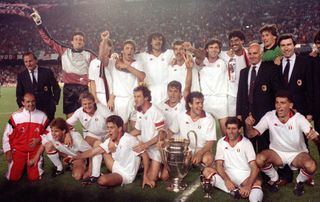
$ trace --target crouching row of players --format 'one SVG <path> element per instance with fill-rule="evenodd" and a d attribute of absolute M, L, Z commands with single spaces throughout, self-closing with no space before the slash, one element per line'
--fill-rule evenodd
<path fill-rule="evenodd" d="M 185 123 L 196 123 L 200 120 L 197 126 L 201 147 L 194 155 L 193 160 L 194 164 L 204 163 L 205 167 L 203 174 L 213 185 L 227 192 L 235 193 L 244 198 L 249 197 L 250 201 L 262 201 L 263 195 L 261 188 L 262 183 L 258 176 L 260 170 L 271 178 L 267 184 L 271 191 L 278 191 L 277 182 L 279 177 L 273 166 L 280 167 L 287 164 L 293 169 L 300 169 L 296 182 L 294 193 L 299 196 L 303 194 L 303 183 L 311 177 L 316 172 L 316 164 L 308 152 L 304 139 L 304 135 L 311 140 L 319 141 L 317 132 L 312 129 L 310 123 L 300 114 L 292 110 L 292 103 L 290 95 L 285 91 L 281 91 L 276 94 L 275 110 L 268 112 L 254 127 L 255 121 L 251 115 L 246 120 L 246 131 L 249 137 L 254 137 L 261 134 L 268 129 L 270 133 L 270 148 L 256 155 L 250 141 L 241 135 L 241 122 L 236 118 L 228 118 L 226 123 L 227 135 L 218 141 L 214 166 L 212 165 L 213 157 L 211 150 L 215 137 L 202 137 L 201 131 L 212 132 L 214 122 L 203 110 L 203 97 L 193 92 L 186 101 L 188 106 L 187 113 L 191 119 L 194 115 L 199 118 L 195 121 L 194 119 L 186 120 L 178 118 L 183 122 L 174 124 L 169 128 L 175 131 L 187 129 L 181 125 Z M 33 153 L 27 152 L 28 168 L 39 167 L 41 154 L 45 149 L 49 158 L 57 168 L 53 175 L 58 175 L 63 173 L 60 156 L 72 157 L 72 175 L 76 180 L 85 179 L 82 183 L 89 184 L 96 182 L 102 186 L 114 186 L 133 182 L 139 169 L 141 158 L 144 168 L 143 185 L 154 187 L 159 173 L 162 173 L 161 179 L 168 179 L 168 173 L 161 169 L 160 163 L 154 163 L 154 157 L 148 152 L 150 145 L 157 142 L 157 136 L 142 144 L 137 137 L 123 131 L 123 121 L 119 116 L 111 115 L 106 119 L 107 125 L 108 139 L 103 142 L 98 140 L 93 143 L 92 147 L 84 140 L 80 134 L 68 129 L 68 124 L 64 120 L 59 118 L 52 121 L 50 125 L 51 133 L 42 136 L 42 145 Z M 20 125 L 17 121 L 30 116 L 37 117 L 40 113 L 34 109 L 34 96 L 26 95 L 23 100 L 25 109 L 21 112 L 15 114 L 10 120 L 6 130 L 9 131 L 19 129 L 18 132 L 26 133 L 25 127 Z M 14 175 L 24 162 L 16 163 L 18 158 L 18 147 L 13 147 L 15 138 L 11 135 L 8 139 L 4 138 L 4 148 L 8 161 L 11 151 L 13 162 L 9 166 L 8 180 L 20 179 L 18 175 Z M 100 175 L 100 168 L 103 157 L 110 174 Z M 86 174 L 85 169 L 85 159 L 92 157 L 92 164 Z M 71 137 L 73 143 L 71 147 L 64 145 L 65 139 Z M 42 133 L 43 128 L 36 127 L 33 132 Z M 39 124 L 44 125 L 43 120 L 39 115 Z M 33 171 L 34 176 L 39 175 L 38 171 Z M 195 144 L 191 138 L 191 146 Z M 152 162 L 148 161 L 151 156 Z M 31 120 L 35 122 L 37 119 Z"/>

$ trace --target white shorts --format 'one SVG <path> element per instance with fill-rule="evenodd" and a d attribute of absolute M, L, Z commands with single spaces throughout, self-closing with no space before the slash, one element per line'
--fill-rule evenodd
<path fill-rule="evenodd" d="M 122 166 L 116 161 L 114 161 L 112 168 L 112 173 L 116 173 L 120 175 L 121 175 L 122 179 L 122 185 L 125 184 L 129 184 L 133 182 L 135 178 L 133 178 L 130 176 L 126 174 L 126 172 Z"/>
<path fill-rule="evenodd" d="M 228 117 L 235 117 L 236 115 L 236 106 L 237 98 L 232 96 L 228 95 L 227 99 L 228 103 Z"/>
<path fill-rule="evenodd" d="M 134 101 L 133 97 L 117 97 L 116 95 L 114 103 L 115 104 L 114 113 L 121 117 L 123 119 L 124 123 L 126 123 L 130 120 L 136 121 L 136 111 L 134 107 Z"/>
<path fill-rule="evenodd" d="M 162 161 L 160 152 L 158 148 L 154 145 L 150 147 L 147 149 L 147 152 L 150 159 L 154 160 L 161 163 Z"/>
<path fill-rule="evenodd" d="M 303 152 L 307 153 L 305 151 L 291 152 L 285 152 L 276 150 L 274 149 L 270 149 L 275 152 L 279 155 L 281 160 L 282 160 L 283 166 L 287 165 L 286 164 L 293 170 L 297 170 L 298 168 L 295 167 L 291 164 L 294 159 L 301 153 Z"/>
<path fill-rule="evenodd" d="M 250 176 L 250 171 L 235 170 L 231 172 L 229 171 L 228 173 L 226 170 L 227 175 L 229 176 L 231 181 L 236 184 L 239 188 L 240 186 L 240 184 Z M 214 182 L 214 186 L 228 193 L 230 193 L 230 192 L 226 186 L 223 179 L 222 179 L 220 175 L 216 174 L 215 174 L 212 179 L 212 182 Z"/>
<path fill-rule="evenodd" d="M 204 110 L 207 112 L 212 114 L 216 119 L 220 119 L 228 117 L 228 108 L 227 97 L 225 97 L 206 95 L 208 96 L 204 96 Z"/>
<path fill-rule="evenodd" d="M 106 94 L 104 93 L 96 93 L 97 98 L 100 103 L 107 107 Z"/>

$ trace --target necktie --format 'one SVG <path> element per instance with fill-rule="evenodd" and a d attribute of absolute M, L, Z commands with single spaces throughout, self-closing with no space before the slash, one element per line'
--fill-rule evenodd
<path fill-rule="evenodd" d="M 37 81 L 34 74 L 34 70 L 31 70 L 32 80 L 32 84 L 34 92 L 38 91 L 37 90 Z"/>
<path fill-rule="evenodd" d="M 249 103 L 252 104 L 253 104 L 253 95 L 254 83 L 256 79 L 257 75 L 256 74 L 256 69 L 255 71 L 256 66 L 253 66 L 251 72 L 250 84 L 249 91 Z"/>
<path fill-rule="evenodd" d="M 283 82 L 285 86 L 287 86 L 289 82 L 289 73 L 290 65 L 290 61 L 291 60 L 287 59 L 287 63 L 284 70 L 283 77 Z"/>

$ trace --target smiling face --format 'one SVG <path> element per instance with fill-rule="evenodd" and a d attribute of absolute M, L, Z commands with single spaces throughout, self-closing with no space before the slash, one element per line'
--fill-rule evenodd
<path fill-rule="evenodd" d="M 85 98 L 81 100 L 81 106 L 83 107 L 83 111 L 89 114 L 94 114 L 96 110 L 96 108 L 94 100 L 86 98 Z"/>
<path fill-rule="evenodd" d="M 185 54 L 185 50 L 183 44 L 179 45 L 174 45 L 173 48 L 174 53 L 177 60 L 182 60 L 183 58 L 183 54 Z"/>
<path fill-rule="evenodd" d="M 24 107 L 27 111 L 34 111 L 36 106 L 36 100 L 34 96 L 35 95 L 29 94 L 28 93 L 24 95 L 22 103 Z"/>
<path fill-rule="evenodd" d="M 209 45 L 207 49 L 206 50 L 208 54 L 208 59 L 213 59 L 217 58 L 220 52 L 220 48 L 218 44 L 216 43 Z"/>
<path fill-rule="evenodd" d="M 280 47 L 282 54 L 285 58 L 289 58 L 294 54 L 295 48 L 293 41 L 290 37 L 289 39 L 287 39 L 281 40 L 280 45 Z"/>
<path fill-rule="evenodd" d="M 248 49 L 248 58 L 251 64 L 254 65 L 258 64 L 261 61 L 262 55 L 259 44 L 252 44 L 254 45 L 250 45 Z"/>
<path fill-rule="evenodd" d="M 272 35 L 272 33 L 268 31 L 263 31 L 261 34 L 261 38 L 265 48 L 268 49 L 272 48 L 275 45 L 277 37 Z"/>
<path fill-rule="evenodd" d="M 84 39 L 85 38 L 81 35 L 74 35 L 71 42 L 73 49 L 79 51 L 77 50 L 82 50 L 85 44 Z"/>
<path fill-rule="evenodd" d="M 190 107 L 190 111 L 191 115 L 194 115 L 198 117 L 201 116 L 202 112 L 203 114 L 203 104 L 204 100 L 201 98 L 193 98 L 192 101 L 192 103 L 188 103 L 189 107 Z"/>
<path fill-rule="evenodd" d="M 234 141 L 237 140 L 241 133 L 241 129 L 240 127 L 239 129 L 237 124 L 227 124 L 226 129 L 226 133 L 230 141 Z"/>
<path fill-rule="evenodd" d="M 27 69 L 30 70 L 30 71 L 35 69 L 37 65 L 37 61 L 32 54 L 28 55 L 25 55 L 23 58 L 24 64 Z"/>
<path fill-rule="evenodd" d="M 152 49 L 156 51 L 160 51 L 162 50 L 163 40 L 161 36 L 157 36 L 153 37 L 151 41 L 151 45 Z"/>
<path fill-rule="evenodd" d="M 229 45 L 232 50 L 236 53 L 241 52 L 243 47 L 244 41 L 242 40 L 238 37 L 232 37 L 229 41 Z"/>
<path fill-rule="evenodd" d="M 289 99 L 285 97 L 276 97 L 276 99 L 275 106 L 278 117 L 282 119 L 284 118 L 288 118 L 290 113 L 291 108 L 292 110 L 293 104 L 293 103 L 289 101 Z"/>
<path fill-rule="evenodd" d="M 63 142 L 65 137 L 66 131 L 64 130 L 62 130 L 57 127 L 53 127 L 55 126 L 51 127 L 51 133 L 53 137 L 56 141 Z"/>

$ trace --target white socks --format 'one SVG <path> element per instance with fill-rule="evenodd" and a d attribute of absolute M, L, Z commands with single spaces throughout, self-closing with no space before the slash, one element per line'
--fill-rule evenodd
<path fill-rule="evenodd" d="M 53 164 L 57 167 L 57 171 L 61 171 L 63 170 L 63 166 L 61 161 L 59 157 L 59 153 L 56 151 L 52 153 L 47 153 L 48 158 L 50 159 Z"/>
<path fill-rule="evenodd" d="M 269 166 L 263 168 L 262 171 L 263 172 L 269 177 L 270 177 L 271 181 L 275 182 L 276 181 L 279 179 L 279 176 L 277 172 L 272 165 L 271 163 Z"/>
<path fill-rule="evenodd" d="M 312 177 L 312 176 L 307 173 L 306 172 L 305 170 L 301 169 L 300 170 L 300 171 L 296 179 L 297 184 L 299 182 L 304 182 L 308 180 L 308 179 Z"/>
<path fill-rule="evenodd" d="M 100 175 L 101 166 L 102 160 L 102 156 L 103 155 L 99 154 L 92 157 L 92 174 L 91 176 L 95 177 L 99 177 Z"/>
<path fill-rule="evenodd" d="M 252 202 L 262 202 L 263 197 L 263 193 L 261 187 L 257 186 L 253 186 L 250 193 L 249 197 L 249 201 Z"/>

